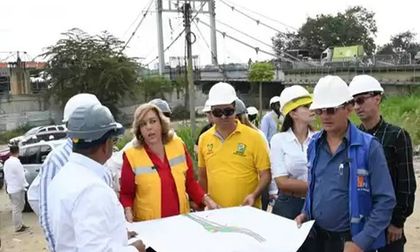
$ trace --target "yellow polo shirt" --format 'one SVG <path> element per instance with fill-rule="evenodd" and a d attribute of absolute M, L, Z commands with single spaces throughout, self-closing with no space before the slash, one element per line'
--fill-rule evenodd
<path fill-rule="evenodd" d="M 201 168 L 206 168 L 208 192 L 215 202 L 224 207 L 238 206 L 242 204 L 246 196 L 255 190 L 259 182 L 259 171 L 270 169 L 269 151 L 267 145 L 262 136 L 259 132 L 237 121 L 237 128 L 224 141 L 216 131 L 215 126 L 208 130 L 200 136 L 198 147 L 198 166 Z M 262 203 L 259 197 L 254 206 L 260 208 Z"/>

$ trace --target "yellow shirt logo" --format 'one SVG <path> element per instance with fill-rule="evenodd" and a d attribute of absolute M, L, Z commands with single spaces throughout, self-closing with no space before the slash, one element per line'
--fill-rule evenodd
<path fill-rule="evenodd" d="M 236 155 L 245 156 L 245 152 L 247 147 L 246 145 L 242 143 L 238 143 L 237 146 L 236 151 L 233 153 Z"/>
<path fill-rule="evenodd" d="M 213 151 L 213 144 L 207 144 L 207 154 L 211 154 Z"/>

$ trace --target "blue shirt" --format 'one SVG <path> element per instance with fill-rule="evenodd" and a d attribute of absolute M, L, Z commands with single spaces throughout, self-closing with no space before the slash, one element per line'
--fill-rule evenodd
<path fill-rule="evenodd" d="M 261 130 L 264 134 L 268 142 L 270 143 L 272 136 L 277 133 L 279 120 L 278 117 L 278 115 L 273 111 L 271 111 L 264 115 L 264 116 L 261 121 L 261 125 L 260 128 Z"/>
<path fill-rule="evenodd" d="M 72 151 L 72 142 L 70 138 L 68 138 L 65 143 L 57 148 L 50 152 L 40 169 L 40 192 L 39 207 L 40 213 L 39 220 L 44 232 L 48 245 L 50 251 L 55 251 L 55 242 L 54 238 L 52 234 L 52 228 L 48 216 L 47 193 L 47 189 L 50 183 L 55 176 L 67 162 Z"/>
<path fill-rule="evenodd" d="M 346 143 L 349 138 L 349 128 L 345 138 L 337 150 L 335 155 L 331 155 L 324 135 L 317 152 L 319 156 L 314 168 L 321 171 L 315 171 L 314 185 L 312 210 L 313 217 L 320 227 L 330 231 L 341 231 L 350 229 L 349 216 L 349 206 L 348 187 L 344 176 L 346 176 L 348 182 L 348 171 L 349 167 L 346 163 Z M 369 156 L 368 163 L 370 178 L 372 204 L 372 210 L 362 231 L 355 235 L 352 239 L 358 246 L 366 250 L 373 242 L 376 237 L 388 227 L 393 207 L 395 204 L 395 197 L 382 146 L 375 137 L 371 142 L 368 155 Z M 339 166 L 343 163 L 342 170 Z M 344 211 L 347 215 L 345 217 Z"/>
<path fill-rule="evenodd" d="M 326 230 L 333 231 L 346 231 L 350 229 L 349 214 L 349 195 L 348 191 L 349 175 L 349 165 L 344 162 L 347 158 L 347 149 L 348 137 L 346 136 L 341 144 L 338 148 L 335 154 L 331 154 L 326 138 L 324 133 L 319 146 L 318 160 L 314 168 L 315 174 L 315 180 L 312 209 L 313 216 L 319 226 Z"/>

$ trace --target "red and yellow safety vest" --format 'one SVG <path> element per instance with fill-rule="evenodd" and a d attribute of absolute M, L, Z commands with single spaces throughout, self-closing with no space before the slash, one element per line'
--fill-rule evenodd
<path fill-rule="evenodd" d="M 143 147 L 132 147 L 125 151 L 126 156 L 135 174 L 136 193 L 133 205 L 134 221 L 141 221 L 161 218 L 161 180 L 156 168 Z M 171 141 L 164 146 L 166 155 L 171 168 L 171 172 L 175 182 L 177 190 L 179 202 L 179 212 L 182 214 L 190 212 L 188 196 L 186 192 L 186 173 L 188 168 L 185 153 L 184 145 L 181 139 L 174 137 Z"/>

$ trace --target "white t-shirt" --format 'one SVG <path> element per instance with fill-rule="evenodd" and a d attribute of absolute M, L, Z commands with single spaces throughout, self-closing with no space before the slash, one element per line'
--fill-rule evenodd
<path fill-rule="evenodd" d="M 272 138 L 271 143 L 270 157 L 271 163 L 271 167 L 272 177 L 274 178 L 282 176 L 287 176 L 290 178 L 307 181 L 308 170 L 307 169 L 307 149 L 311 138 L 314 133 L 315 132 L 309 131 L 307 138 L 302 145 L 300 143 L 293 132 L 291 128 L 286 132 L 276 133 Z"/>
<path fill-rule="evenodd" d="M 8 193 L 10 194 L 25 190 L 25 189 L 28 185 L 28 184 L 25 177 L 24 168 L 20 161 L 17 157 L 11 156 L 5 161 L 4 166 L 4 178 L 6 182 L 7 192 Z"/>

